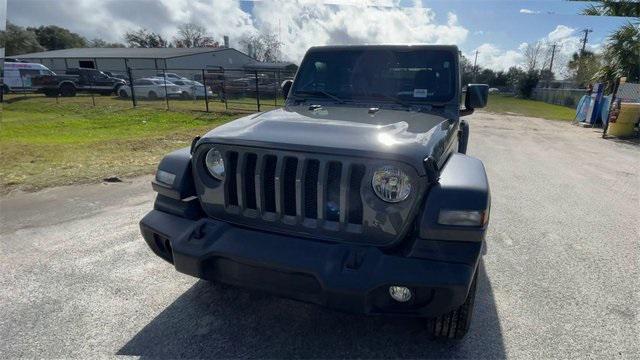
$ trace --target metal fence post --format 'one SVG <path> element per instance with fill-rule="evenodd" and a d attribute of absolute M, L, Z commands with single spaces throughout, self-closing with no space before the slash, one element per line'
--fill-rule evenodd
<path fill-rule="evenodd" d="M 226 87 L 225 83 L 226 81 L 226 77 L 224 73 L 224 70 L 222 70 L 222 92 L 223 100 L 225 104 L 225 110 L 228 110 L 228 104 L 226 91 Z"/>
<path fill-rule="evenodd" d="M 129 86 L 131 91 L 131 95 L 133 106 L 136 107 L 137 105 L 136 97 L 135 96 L 135 92 L 133 84 L 133 80 L 132 71 L 130 67 L 127 67 L 127 73 L 129 80 Z"/>
<path fill-rule="evenodd" d="M 207 84 L 205 76 L 205 71 L 206 70 L 202 69 L 202 80 L 204 88 L 204 95 L 206 112 L 209 112 L 209 102 L 208 95 Z M 196 93 L 196 91 L 195 90 L 194 93 L 194 97 Z"/>
<path fill-rule="evenodd" d="M 93 107 L 97 106 L 96 105 L 95 101 L 94 86 L 94 81 L 93 77 L 90 81 L 90 92 L 92 100 Z"/>
<path fill-rule="evenodd" d="M 274 107 L 277 107 L 278 89 L 279 79 L 279 72 L 280 71 L 276 70 L 274 72 L 275 77 L 274 88 Z"/>
<path fill-rule="evenodd" d="M 166 70 L 167 69 L 163 69 L 164 88 L 165 92 L 165 96 L 166 106 L 167 110 L 169 110 L 169 101 L 167 87 Z"/>
<path fill-rule="evenodd" d="M 259 72 L 255 71 L 255 85 L 256 95 L 257 111 L 260 112 L 260 97 L 258 81 L 258 73 Z"/>

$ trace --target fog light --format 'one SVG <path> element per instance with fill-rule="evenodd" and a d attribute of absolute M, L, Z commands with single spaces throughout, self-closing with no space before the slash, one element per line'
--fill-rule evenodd
<path fill-rule="evenodd" d="M 393 286 L 389 287 L 389 293 L 391 297 L 395 300 L 399 302 L 406 302 L 410 300 L 412 296 L 411 290 L 409 288 L 401 286 Z"/>

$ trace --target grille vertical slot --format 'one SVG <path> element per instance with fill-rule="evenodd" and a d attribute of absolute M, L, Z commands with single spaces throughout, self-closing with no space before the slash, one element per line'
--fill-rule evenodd
<path fill-rule="evenodd" d="M 338 162 L 332 161 L 328 163 L 328 165 L 325 192 L 325 210 L 324 208 L 325 220 L 339 222 L 341 208 L 340 203 L 340 187 L 342 172 L 342 164 Z"/>
<path fill-rule="evenodd" d="M 255 187 L 255 179 L 257 160 L 257 155 L 253 153 L 246 154 L 244 183 L 245 203 L 246 208 L 251 209 L 257 209 L 257 205 Z"/>
<path fill-rule="evenodd" d="M 304 180 L 304 215 L 306 218 L 317 219 L 317 185 L 319 173 L 319 160 L 308 160 L 307 165 L 306 172 Z"/>
<path fill-rule="evenodd" d="M 238 191 L 236 178 L 236 174 L 238 158 L 238 153 L 233 151 L 226 152 L 226 159 L 225 180 L 225 186 L 227 198 L 227 205 L 238 206 Z"/>
<path fill-rule="evenodd" d="M 362 200 L 360 193 L 361 186 L 365 173 L 365 166 L 360 164 L 353 164 L 351 167 L 351 175 L 349 181 L 349 190 L 348 195 L 349 199 L 348 218 L 348 222 L 354 224 L 362 224 L 363 209 Z"/>
<path fill-rule="evenodd" d="M 272 155 L 266 155 L 264 159 L 264 166 L 262 182 L 263 182 L 264 196 L 264 211 L 269 212 L 276 212 L 276 201 L 275 180 L 277 160 L 277 157 Z"/>
<path fill-rule="evenodd" d="M 283 188 L 284 200 L 284 211 L 283 211 L 285 215 L 296 216 L 296 193 L 295 189 L 296 181 L 296 175 L 298 163 L 298 159 L 293 157 L 285 157 L 284 170 Z"/>

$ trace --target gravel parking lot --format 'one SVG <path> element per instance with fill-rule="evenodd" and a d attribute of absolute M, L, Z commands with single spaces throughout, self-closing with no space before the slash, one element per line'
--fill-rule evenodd
<path fill-rule="evenodd" d="M 469 117 L 471 124 L 470 154 L 484 160 L 489 176 L 493 200 L 488 247 L 481 272 L 473 323 L 469 336 L 459 343 L 429 340 L 419 321 L 348 315 L 314 306 L 205 282 L 181 274 L 151 253 L 139 234 L 138 221 L 152 206 L 153 195 L 147 176 L 118 183 L 54 188 L 35 193 L 14 193 L 0 199 L 2 218 L 0 234 L 0 357 L 90 357 L 124 355 L 157 358 L 197 357 L 290 358 L 403 358 L 604 357 L 638 357 L 639 320 L 640 148 L 638 144 L 601 139 L 599 131 L 574 127 L 566 123 L 513 116 L 478 113 Z"/>

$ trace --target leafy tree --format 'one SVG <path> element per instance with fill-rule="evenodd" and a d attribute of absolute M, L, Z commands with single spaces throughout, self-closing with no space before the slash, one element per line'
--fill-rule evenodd
<path fill-rule="evenodd" d="M 495 77 L 493 83 L 488 85 L 495 87 L 503 87 L 508 86 L 509 82 L 509 79 L 507 73 L 503 71 L 499 71 L 495 73 Z"/>
<path fill-rule="evenodd" d="M 529 70 L 524 76 L 520 78 L 517 84 L 517 93 L 519 97 L 526 98 L 530 98 L 533 92 L 533 89 L 537 86 L 540 79 L 540 72 L 536 70 Z"/>
<path fill-rule="evenodd" d="M 88 41 L 87 45 L 88 47 L 97 48 L 121 48 L 126 47 L 126 45 L 121 43 L 115 42 L 111 43 L 99 38 L 96 38 L 89 41 Z"/>
<path fill-rule="evenodd" d="M 151 32 L 146 29 L 140 29 L 136 31 L 130 31 L 124 34 L 125 40 L 129 47 L 144 48 L 157 48 L 170 47 L 173 45 L 165 39 L 159 34 Z"/>
<path fill-rule="evenodd" d="M 34 52 L 44 51 L 44 48 L 38 42 L 36 34 L 32 30 L 27 30 L 23 27 L 11 23 L 7 20 L 6 29 L 1 35 L 1 40 L 4 46 L 6 56 L 10 56 Z"/>
<path fill-rule="evenodd" d="M 281 48 L 282 44 L 278 39 L 276 35 L 268 31 L 265 31 L 258 34 L 254 34 L 246 35 L 240 40 L 240 44 L 244 47 L 248 55 L 254 57 L 257 61 L 273 62 L 277 62 L 282 60 Z"/>
<path fill-rule="evenodd" d="M 581 55 L 577 52 L 572 55 L 567 65 L 571 77 L 580 87 L 585 87 L 593 81 L 593 77 L 598 71 L 601 66 L 600 56 L 597 55 L 590 51 L 586 50 Z"/>
<path fill-rule="evenodd" d="M 174 42 L 176 47 L 186 48 L 205 47 L 218 47 L 219 43 L 206 33 L 206 29 L 202 25 L 194 23 L 188 23 L 178 26 L 178 36 L 174 37 Z"/>
<path fill-rule="evenodd" d="M 640 3 L 636 0 L 591 0 L 587 7 L 582 10 L 582 15 L 597 16 L 611 16 L 634 17 L 640 17 Z M 571 0 L 574 1 L 585 1 L 583 0 Z"/>
<path fill-rule="evenodd" d="M 465 56 L 461 56 L 460 61 L 460 65 L 462 73 L 462 84 L 463 86 L 473 82 L 474 73 L 473 72 L 473 66 L 471 62 Z"/>
<path fill-rule="evenodd" d="M 640 81 L 640 22 L 636 22 L 635 24 L 629 23 L 614 32 L 609 36 L 603 52 L 604 65 L 600 69 L 593 77 L 599 81 L 606 82 L 608 86 L 608 90 L 612 90 L 617 79 L 621 77 L 627 77 L 629 81 L 636 82 Z"/>
<path fill-rule="evenodd" d="M 86 47 L 87 43 L 86 39 L 80 35 L 72 32 L 65 28 L 53 25 L 46 25 L 48 26 L 30 27 L 26 29 L 32 31 L 36 34 L 39 44 L 48 50 L 54 50 L 72 48 Z"/>

